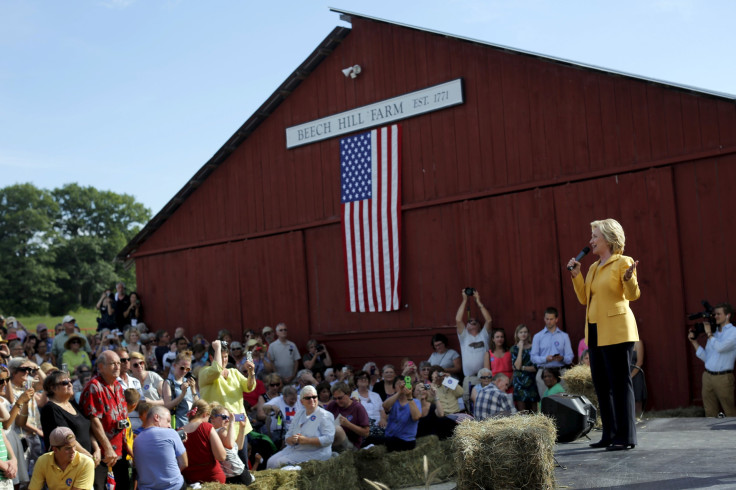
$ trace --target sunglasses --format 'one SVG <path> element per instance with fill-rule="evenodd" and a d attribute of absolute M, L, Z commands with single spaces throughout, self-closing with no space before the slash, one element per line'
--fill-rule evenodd
<path fill-rule="evenodd" d="M 60 385 L 64 386 L 67 386 L 72 385 L 72 382 L 69 380 L 63 380 L 65 381 L 61 381 L 55 384 L 58 386 Z"/>
<path fill-rule="evenodd" d="M 185 367 L 179 367 L 178 369 L 181 371 L 190 372 L 191 370 L 191 368 Z"/>
<path fill-rule="evenodd" d="M 121 363 L 126 362 L 130 362 L 130 358 L 120 358 L 120 361 Z"/>
<path fill-rule="evenodd" d="M 273 387 L 277 387 L 281 386 L 281 383 L 271 383 L 270 386 Z"/>
<path fill-rule="evenodd" d="M 23 371 L 29 374 L 34 375 L 37 373 L 38 369 L 29 367 L 21 367 L 23 368 L 19 368 L 18 371 Z"/>
<path fill-rule="evenodd" d="M 480 379 L 486 380 L 487 379 L 492 379 L 492 377 L 490 376 L 480 376 Z"/>
<path fill-rule="evenodd" d="M 314 400 L 318 398 L 315 394 L 314 396 L 306 396 L 302 399 L 310 400 Z"/>
<path fill-rule="evenodd" d="M 134 368 L 138 368 L 144 366 L 144 362 L 133 363 L 132 366 Z"/>
<path fill-rule="evenodd" d="M 219 417 L 223 419 L 224 420 L 230 420 L 230 416 L 226 414 L 218 414 L 213 416 L 218 417 Z"/>

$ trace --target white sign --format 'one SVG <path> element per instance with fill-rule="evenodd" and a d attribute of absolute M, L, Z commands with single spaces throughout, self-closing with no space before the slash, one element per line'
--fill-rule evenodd
<path fill-rule="evenodd" d="M 461 78 L 420 90 L 309 122 L 286 128 L 286 149 L 292 148 L 368 128 L 411 117 L 464 103 Z"/>

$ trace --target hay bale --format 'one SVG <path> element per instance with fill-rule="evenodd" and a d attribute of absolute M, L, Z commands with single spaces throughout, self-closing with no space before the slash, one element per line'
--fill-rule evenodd
<path fill-rule="evenodd" d="M 424 468 L 424 455 L 428 458 L 429 474 L 437 470 L 433 482 L 436 483 L 449 480 L 454 475 L 455 471 L 452 460 L 448 456 L 451 450 L 451 440 L 441 441 L 436 436 L 432 435 L 419 438 L 415 448 L 408 451 L 386 453 L 384 446 L 358 451 L 356 455 L 356 467 L 358 471 L 362 488 L 366 489 L 373 488 L 364 482 L 363 478 L 382 483 L 391 488 L 398 488 L 410 486 L 425 485 Z"/>
<path fill-rule="evenodd" d="M 257 480 L 247 487 L 248 489 L 263 490 L 298 490 L 297 481 L 299 471 L 271 470 L 262 470 L 253 473 Z M 244 485 L 226 484 L 222 484 L 210 482 L 202 485 L 202 490 L 243 490 Z"/>
<path fill-rule="evenodd" d="M 358 488 L 358 474 L 355 467 L 354 460 L 354 451 L 346 451 L 337 456 L 325 461 L 310 461 L 299 464 L 301 471 L 298 471 L 297 483 L 298 489 L 311 490 L 343 490 L 347 488 Z"/>
<path fill-rule="evenodd" d="M 593 404 L 596 409 L 597 416 L 596 427 L 601 427 L 602 425 L 598 400 L 592 380 L 590 367 L 585 365 L 579 365 L 571 368 L 562 375 L 562 382 L 567 393 L 572 394 L 585 396 Z"/>
<path fill-rule="evenodd" d="M 551 489 L 555 488 L 553 451 L 555 443 L 556 431 L 553 421 L 542 414 L 531 414 L 484 420 L 463 422 L 456 428 L 452 441 L 452 450 L 457 470 L 457 489 L 505 489 L 520 488 Z"/>

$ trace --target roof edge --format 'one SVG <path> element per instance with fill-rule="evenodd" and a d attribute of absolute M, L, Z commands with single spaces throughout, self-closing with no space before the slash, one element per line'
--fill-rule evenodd
<path fill-rule="evenodd" d="M 241 143 L 249 137 L 262 122 L 273 113 L 276 109 L 327 56 L 329 56 L 351 31 L 349 27 L 337 26 L 330 33 L 262 104 L 215 153 L 139 232 L 128 243 L 115 257 L 115 261 L 128 262 L 131 254 L 155 232 L 203 182 L 206 178 L 236 150 Z"/>
<path fill-rule="evenodd" d="M 492 47 L 507 51 L 561 63 L 568 65 L 620 76 L 631 78 L 691 92 L 722 98 L 732 101 L 736 101 L 736 95 L 667 81 L 657 79 L 635 74 L 584 63 L 535 52 L 520 49 L 476 39 L 452 34 L 436 30 L 419 27 L 340 9 L 329 7 L 331 11 L 340 14 L 340 19 L 349 22 L 354 17 L 385 23 L 442 36 Z"/>

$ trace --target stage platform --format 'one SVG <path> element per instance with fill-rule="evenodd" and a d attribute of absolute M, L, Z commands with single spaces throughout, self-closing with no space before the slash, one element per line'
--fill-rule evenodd
<path fill-rule="evenodd" d="M 736 489 L 736 418 L 663 418 L 659 419 L 645 419 L 637 425 L 638 445 L 634 450 L 612 452 L 587 447 L 590 442 L 597 442 L 600 438 L 600 432 L 592 431 L 589 435 L 592 441 L 583 438 L 575 442 L 557 445 L 554 452 L 557 460 L 564 468 L 556 468 L 557 488 L 583 489 L 600 488 L 669 490 L 706 488 L 711 489 Z"/>

